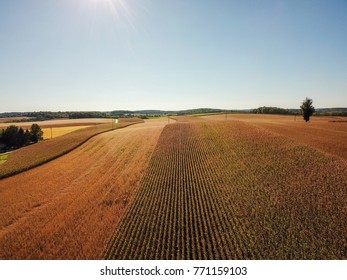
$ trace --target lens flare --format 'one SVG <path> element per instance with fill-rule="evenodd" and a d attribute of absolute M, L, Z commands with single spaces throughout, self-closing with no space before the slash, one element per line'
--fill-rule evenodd
<path fill-rule="evenodd" d="M 133 23 L 134 15 L 131 10 L 129 6 L 128 1 L 124 0 L 90 0 L 95 6 L 95 8 L 102 6 L 102 8 L 107 9 L 110 13 L 114 20 L 124 22 L 125 20 L 127 24 L 136 31 L 135 25 Z"/>

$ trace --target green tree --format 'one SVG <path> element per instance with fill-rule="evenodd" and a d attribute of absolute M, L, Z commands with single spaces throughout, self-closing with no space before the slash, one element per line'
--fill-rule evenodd
<path fill-rule="evenodd" d="M 31 139 L 31 134 L 29 130 L 27 129 L 26 129 L 24 134 L 25 138 L 25 142 L 26 144 L 30 143 Z"/>
<path fill-rule="evenodd" d="M 14 148 L 18 146 L 17 136 L 18 134 L 18 127 L 14 125 L 10 125 L 12 126 L 7 127 L 4 132 L 3 136 L 3 140 L 5 143 L 7 147 Z"/>
<path fill-rule="evenodd" d="M 37 141 L 43 140 L 43 132 L 38 124 L 32 124 L 31 129 L 31 141 L 35 143 L 39 142 Z"/>
<path fill-rule="evenodd" d="M 4 136 L 4 131 L 5 131 L 3 128 L 0 134 L 0 151 L 1 153 L 3 148 L 2 145 L 5 145 Z"/>
<path fill-rule="evenodd" d="M 27 143 L 25 134 L 23 128 L 21 128 L 18 130 L 17 139 L 17 147 L 22 147 Z"/>
<path fill-rule="evenodd" d="M 301 111 L 303 115 L 304 120 L 307 122 L 310 120 L 310 116 L 315 112 L 315 108 L 312 106 L 313 100 L 307 97 L 306 98 L 300 107 Z"/>

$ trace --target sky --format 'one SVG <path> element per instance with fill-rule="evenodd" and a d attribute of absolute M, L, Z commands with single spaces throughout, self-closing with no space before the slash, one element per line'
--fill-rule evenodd
<path fill-rule="evenodd" d="M 96 111 L 153 109 L 172 110 L 195 108 L 248 109 L 263 106 L 275 106 L 285 108 L 298 108 L 306 97 L 312 98 L 315 108 L 332 107 L 347 107 L 347 0 L 151 0 L 0 0 L 0 112 L 53 111 Z"/>

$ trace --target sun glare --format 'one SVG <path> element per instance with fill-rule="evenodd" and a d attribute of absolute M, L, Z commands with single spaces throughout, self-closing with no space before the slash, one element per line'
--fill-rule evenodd
<path fill-rule="evenodd" d="M 95 8 L 99 7 L 100 9 L 101 7 L 106 9 L 110 12 L 112 17 L 117 20 L 125 20 L 131 27 L 135 29 L 133 23 L 133 15 L 126 0 L 90 0 L 95 6 Z"/>

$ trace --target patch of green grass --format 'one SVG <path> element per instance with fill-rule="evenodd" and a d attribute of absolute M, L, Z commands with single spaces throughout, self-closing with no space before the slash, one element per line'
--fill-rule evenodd
<path fill-rule="evenodd" d="M 204 116 L 217 115 L 225 115 L 225 112 L 215 112 L 211 113 L 203 113 L 191 114 L 185 116 L 196 117 Z M 228 114 L 230 114 L 229 111 Z"/>
<path fill-rule="evenodd" d="M 167 118 L 167 116 L 148 116 L 148 119 L 154 119 Z"/>
<path fill-rule="evenodd" d="M 0 154 L 0 164 L 6 162 L 9 156 L 9 154 L 7 153 L 3 154 Z"/>

